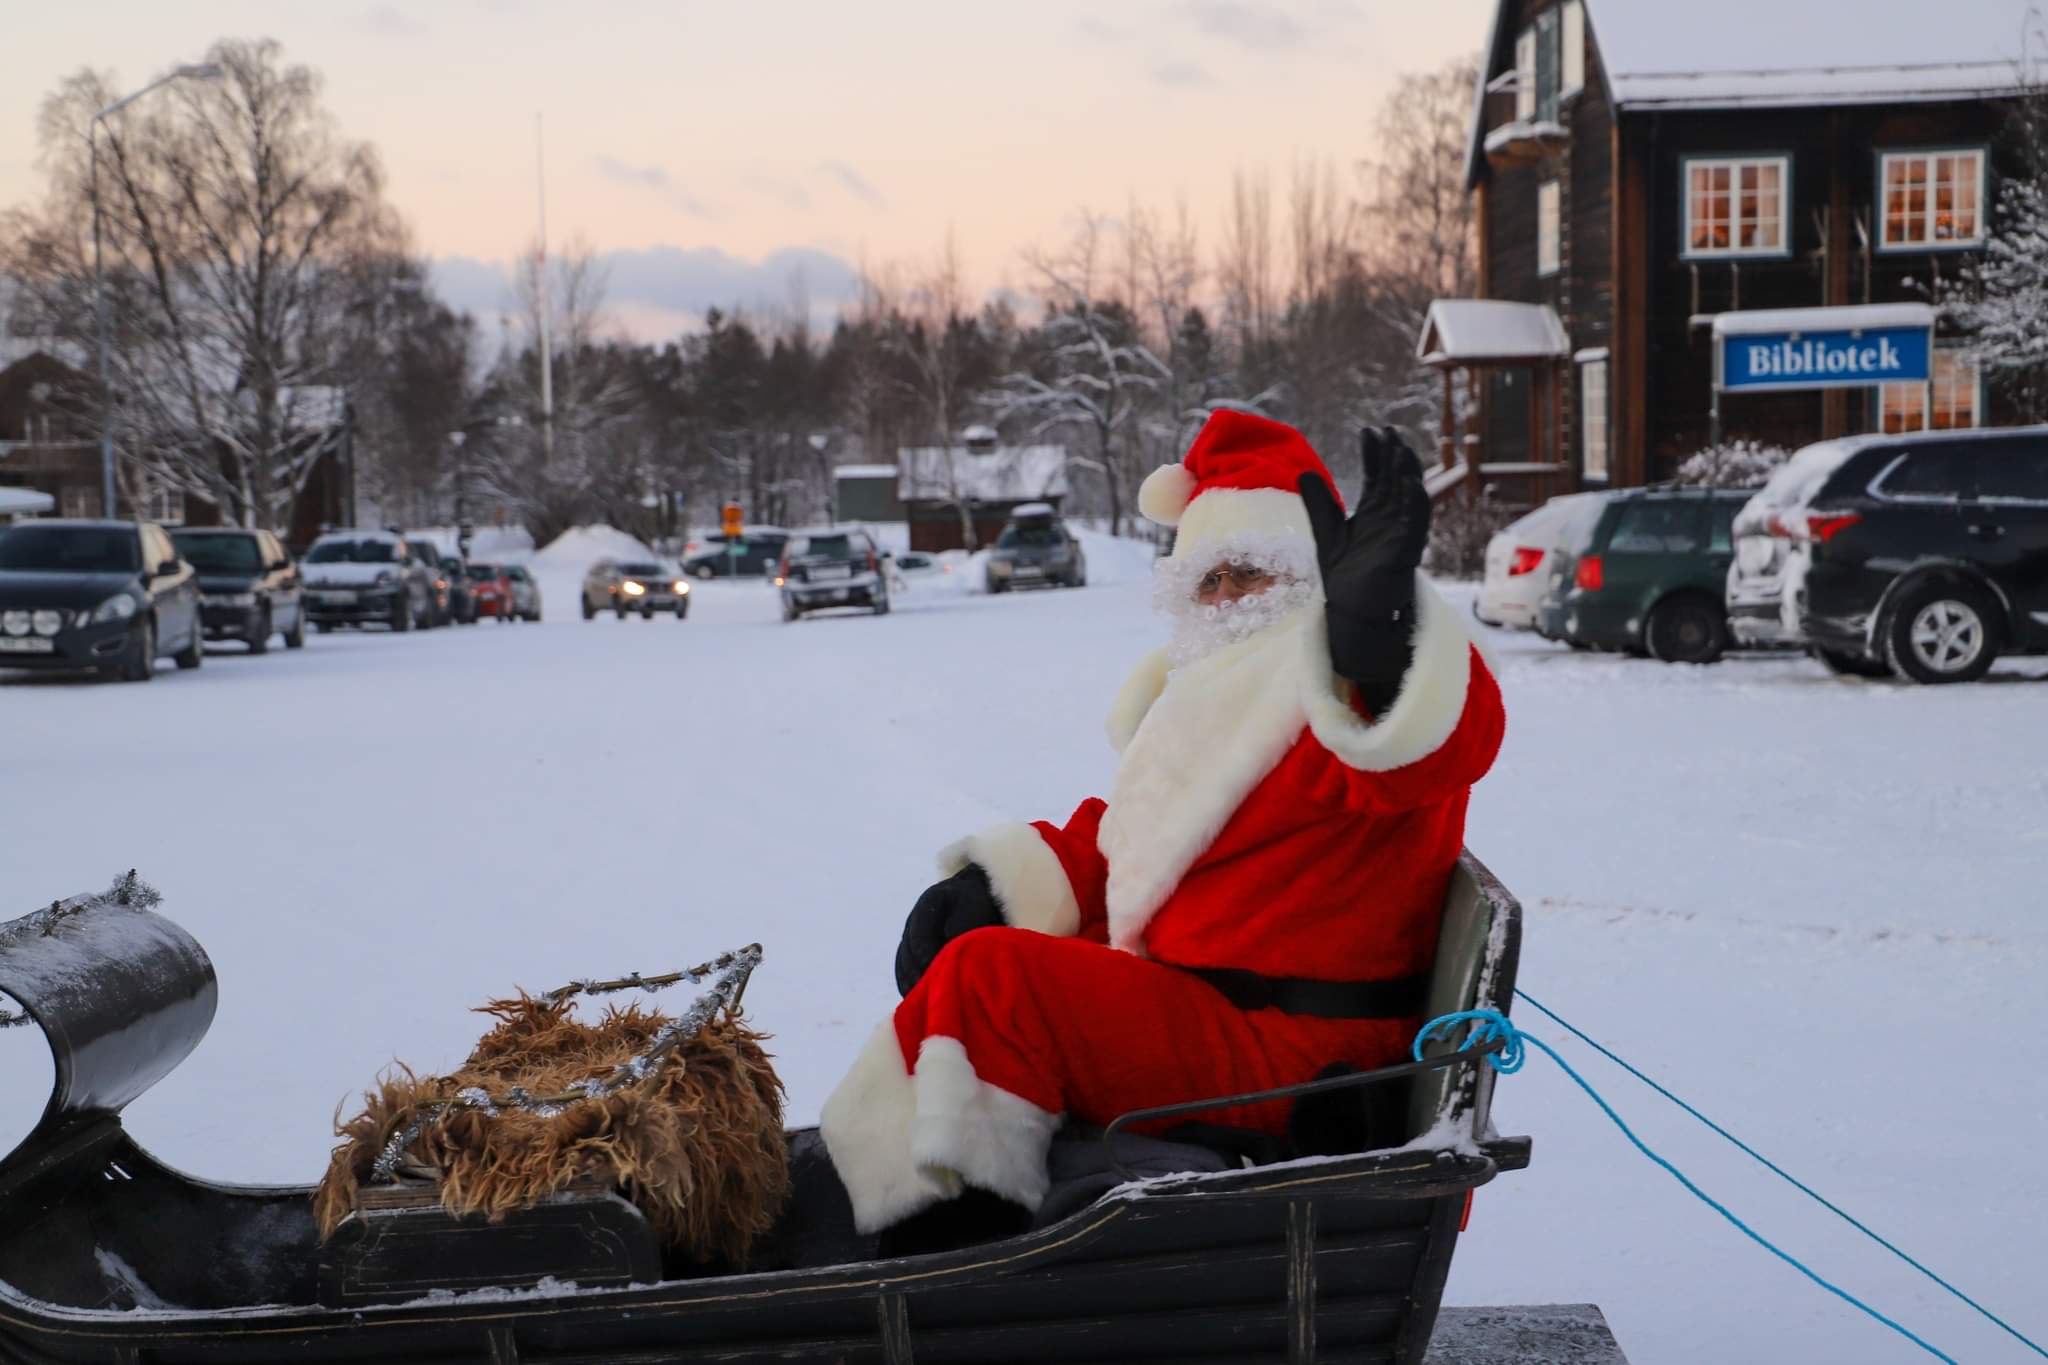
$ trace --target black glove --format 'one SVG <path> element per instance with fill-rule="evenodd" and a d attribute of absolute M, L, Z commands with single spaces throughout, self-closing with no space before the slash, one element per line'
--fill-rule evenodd
<path fill-rule="evenodd" d="M 1378 718 L 1391 706 L 1412 659 L 1416 609 L 1414 580 L 1427 540 L 1432 510 L 1418 457 L 1392 427 L 1364 430 L 1361 441 L 1365 483 L 1356 512 L 1347 522 L 1330 488 L 1319 476 L 1305 475 L 1297 482 L 1315 536 L 1326 601 L 1326 618 L 1332 661 L 1336 673 L 1356 683 L 1369 710 Z"/>
<path fill-rule="evenodd" d="M 941 951 L 951 940 L 976 928 L 1004 925 L 1005 921 L 988 876 L 980 866 L 970 863 L 951 877 L 928 888 L 917 901 L 907 919 L 894 964 L 899 993 L 907 995 Z"/>

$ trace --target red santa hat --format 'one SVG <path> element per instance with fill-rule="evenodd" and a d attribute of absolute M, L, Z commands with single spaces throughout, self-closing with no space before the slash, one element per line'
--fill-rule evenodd
<path fill-rule="evenodd" d="M 1198 576 L 1222 562 L 1250 562 L 1311 583 L 1318 580 L 1313 530 L 1297 488 L 1303 474 L 1321 478 L 1342 507 L 1342 499 L 1326 466 L 1299 431 L 1272 419 L 1234 409 L 1218 409 L 1209 417 L 1181 463 L 1162 466 L 1146 477 L 1139 491 L 1139 509 L 1151 521 L 1178 529 L 1171 560 Z"/>

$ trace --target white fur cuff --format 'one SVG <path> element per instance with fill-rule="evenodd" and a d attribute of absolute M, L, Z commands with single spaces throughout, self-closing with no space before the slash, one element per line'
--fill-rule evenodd
<path fill-rule="evenodd" d="M 1342 762 L 1360 771 L 1383 772 L 1402 767 L 1428 756 L 1449 740 L 1463 714 L 1470 682 L 1472 642 L 1455 613 L 1419 573 L 1416 584 L 1417 617 L 1412 661 L 1395 700 L 1384 715 L 1366 723 L 1347 702 L 1348 684 L 1334 676 L 1326 628 L 1319 622 L 1303 634 L 1310 657 L 1303 678 L 1303 707 L 1314 737 Z"/>
<path fill-rule="evenodd" d="M 823 1107 L 819 1125 L 828 1153 L 850 1197 L 857 1230 L 869 1234 L 961 1193 L 960 1179 L 949 1170 L 919 1167 L 912 1154 L 912 1128 L 916 1115 L 916 1090 L 902 1055 L 892 1020 L 883 1020 Z"/>
<path fill-rule="evenodd" d="M 996 826 L 956 842 L 940 852 L 940 871 L 951 876 L 970 862 L 981 866 L 987 873 L 1008 925 L 1056 936 L 1072 936 L 1079 931 L 1080 910 L 1064 867 L 1035 827 L 1020 822 Z"/>
<path fill-rule="evenodd" d="M 922 1043 L 915 1079 L 917 1112 L 911 1135 L 911 1156 L 921 1170 L 955 1171 L 968 1184 L 1036 1210 L 1049 1188 L 1048 1148 L 1061 1117 L 978 1078 L 963 1045 L 952 1037 L 932 1036 Z"/>

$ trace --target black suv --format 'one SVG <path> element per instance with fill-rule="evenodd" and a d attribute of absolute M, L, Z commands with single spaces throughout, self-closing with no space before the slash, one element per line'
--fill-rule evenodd
<path fill-rule="evenodd" d="M 1922 433 L 1824 443 L 1801 451 L 1742 514 L 1737 535 L 1761 533 L 1787 543 L 1783 610 L 1818 657 L 1838 672 L 1894 675 L 1922 684 L 1980 679 L 1999 654 L 2048 653 L 2048 426 Z"/>
<path fill-rule="evenodd" d="M 244 640 L 252 654 L 267 653 L 271 635 L 281 633 L 288 648 L 302 648 L 306 637 L 306 621 L 298 570 L 289 553 L 271 532 L 240 528 L 181 528 L 169 533 L 179 552 L 198 574 L 204 632 L 207 638 Z"/>
<path fill-rule="evenodd" d="M 0 667 L 94 668 L 127 681 L 148 681 L 157 657 L 169 652 L 181 669 L 199 668 L 204 656 L 198 578 L 161 527 L 153 523 L 110 520 L 32 520 L 0 529 Z"/>

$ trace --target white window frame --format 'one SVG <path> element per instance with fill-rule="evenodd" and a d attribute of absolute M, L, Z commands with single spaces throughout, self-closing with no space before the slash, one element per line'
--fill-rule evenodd
<path fill-rule="evenodd" d="M 1982 145 L 1882 152 L 1879 157 L 1875 212 L 1878 225 L 1878 249 L 1882 252 L 1923 253 L 1933 251 L 1964 250 L 1981 247 L 1985 243 L 1988 208 L 1986 200 L 1988 155 Z M 1968 237 L 1941 239 L 1934 237 L 1936 209 L 1932 180 L 1936 160 L 1943 158 L 1973 158 L 1975 165 L 1975 181 L 1971 189 L 1974 200 L 1974 232 Z M 1891 169 L 1895 163 L 1925 162 L 1926 194 L 1921 225 L 1929 236 L 1921 240 L 1893 240 L 1889 206 Z"/>
<path fill-rule="evenodd" d="M 1916 424 L 1898 428 L 1898 433 L 1932 431 L 1933 397 L 1935 388 L 1945 383 L 1953 389 L 1967 383 L 1970 394 L 1970 423 L 1966 426 L 1952 426 L 1940 430 L 1971 430 L 1983 426 L 1985 399 L 1984 375 L 1961 347 L 1937 346 L 1933 353 L 1934 372 L 1929 380 L 1877 386 L 1874 428 L 1884 433 L 1887 409 L 1893 399 L 1899 400 L 1900 406 L 1913 414 Z M 1941 372 L 1944 361 L 1949 368 L 1946 376 Z"/>
<path fill-rule="evenodd" d="M 183 490 L 174 488 L 152 479 L 145 484 L 142 496 L 142 519 L 166 526 L 181 526 L 185 523 L 187 512 L 186 496 Z"/>
<path fill-rule="evenodd" d="M 1533 120 L 1536 109 L 1536 35 L 1534 27 L 1523 30 L 1517 38 L 1515 48 L 1515 120 L 1523 122 Z"/>
<path fill-rule="evenodd" d="M 1584 88 L 1586 75 L 1585 29 L 1583 0 L 1566 0 L 1561 7 L 1561 52 L 1559 96 L 1561 100 L 1577 93 Z"/>
<path fill-rule="evenodd" d="M 102 512 L 100 490 L 86 485 L 65 485 L 60 492 L 58 515 L 67 518 L 97 518 Z"/>
<path fill-rule="evenodd" d="M 1611 478 L 1609 430 L 1608 358 L 1603 355 L 1579 363 L 1581 455 L 1581 476 L 1583 480 L 1605 482 Z"/>
<path fill-rule="evenodd" d="M 1562 224 L 1561 219 L 1561 180 L 1550 179 L 1539 183 L 1537 190 L 1537 272 L 1540 277 L 1556 276 L 1561 267 Z"/>
<path fill-rule="evenodd" d="M 1715 157 L 1684 157 L 1681 162 L 1680 193 L 1681 259 L 1783 259 L 1792 256 L 1792 163 L 1790 155 L 1780 153 Z M 1738 246 L 1733 239 L 1739 235 L 1740 173 L 1746 168 L 1772 166 L 1778 171 L 1777 246 Z M 1730 245 L 1725 247 L 1694 247 L 1694 209 L 1693 175 L 1696 170 L 1722 169 L 1730 170 Z"/>

